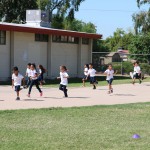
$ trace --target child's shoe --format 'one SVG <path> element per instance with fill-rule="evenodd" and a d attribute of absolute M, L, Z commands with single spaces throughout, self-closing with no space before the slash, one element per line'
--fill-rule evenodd
<path fill-rule="evenodd" d="M 20 97 L 17 97 L 16 100 L 20 100 Z"/>

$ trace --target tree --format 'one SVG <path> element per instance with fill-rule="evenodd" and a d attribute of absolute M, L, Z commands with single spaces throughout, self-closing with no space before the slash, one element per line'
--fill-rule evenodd
<path fill-rule="evenodd" d="M 148 34 L 142 34 L 136 35 L 133 37 L 131 42 L 129 46 L 129 50 L 131 54 L 139 54 L 137 55 L 131 55 L 131 58 L 137 60 L 141 62 L 150 62 L 150 54 L 149 56 L 150 52 L 150 33 L 146 33 Z M 140 54 L 142 55 L 139 55 Z"/>
<path fill-rule="evenodd" d="M 113 36 L 108 37 L 105 41 L 105 45 L 112 51 L 117 51 L 119 47 L 120 48 L 121 46 L 121 48 L 128 49 L 128 45 L 129 45 L 132 39 L 133 35 L 134 34 L 130 32 L 128 33 L 127 33 L 123 30 L 119 28 L 114 32 Z"/>
<path fill-rule="evenodd" d="M 133 14 L 132 18 L 134 22 L 134 26 L 136 34 L 141 33 L 145 33 L 150 32 L 150 7 L 148 11 L 142 11 L 138 13 Z M 150 5 L 150 0 L 137 0 L 137 4 L 139 8 L 143 5 L 146 4 Z"/>
<path fill-rule="evenodd" d="M 50 15 L 49 19 L 51 23 L 52 22 L 53 12 L 56 11 L 57 11 L 56 13 L 60 15 L 64 15 L 67 14 L 69 20 L 70 18 L 71 20 L 74 19 L 74 15 L 75 11 L 78 11 L 79 9 L 80 4 L 85 0 L 38 0 L 38 5 L 41 10 L 44 10 L 49 11 L 49 17 Z"/>
<path fill-rule="evenodd" d="M 26 0 L 28 1 L 24 0 L 0 0 L 0 16 L 1 20 L 5 15 L 5 21 L 8 22 L 14 22 L 12 21 L 17 20 L 19 23 L 22 19 L 22 21 L 25 21 L 26 17 L 26 10 L 29 9 L 37 9 L 38 7 L 36 0 Z"/>

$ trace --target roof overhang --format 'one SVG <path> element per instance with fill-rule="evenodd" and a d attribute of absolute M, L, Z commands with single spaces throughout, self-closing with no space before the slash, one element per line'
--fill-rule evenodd
<path fill-rule="evenodd" d="M 50 28 L 38 27 L 34 27 L 28 26 L 25 24 L 18 24 L 8 23 L 0 22 L 0 30 L 13 31 L 19 32 L 34 33 L 41 34 L 56 35 L 70 36 L 77 37 L 89 38 L 94 39 L 101 39 L 102 37 L 102 35 L 100 34 L 96 34 L 81 32 L 72 31 L 68 30 L 63 30 Z"/>

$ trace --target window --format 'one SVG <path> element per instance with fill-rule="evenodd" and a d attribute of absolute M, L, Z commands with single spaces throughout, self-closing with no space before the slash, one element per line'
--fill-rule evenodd
<path fill-rule="evenodd" d="M 5 45 L 6 43 L 6 31 L 0 31 L 0 45 Z"/>
<path fill-rule="evenodd" d="M 79 42 L 79 38 L 78 37 L 64 36 L 57 35 L 53 35 L 52 40 L 53 42 L 66 43 L 71 43 L 78 44 Z"/>
<path fill-rule="evenodd" d="M 89 43 L 89 39 L 87 38 L 82 38 L 82 44 L 84 44 L 88 45 Z"/>
<path fill-rule="evenodd" d="M 35 41 L 46 42 L 48 42 L 48 35 L 44 34 L 35 34 Z"/>

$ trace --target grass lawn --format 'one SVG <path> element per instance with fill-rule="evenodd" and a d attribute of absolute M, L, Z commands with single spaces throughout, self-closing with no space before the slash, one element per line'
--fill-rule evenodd
<path fill-rule="evenodd" d="M 122 76 L 115 76 L 114 78 L 113 85 L 120 84 L 127 84 L 132 82 L 131 78 L 130 77 Z M 82 79 L 80 78 L 71 78 L 70 77 L 68 86 L 71 87 L 81 87 L 82 85 Z M 58 87 L 58 86 L 60 82 L 60 80 L 56 80 L 57 79 L 53 80 L 47 80 L 45 85 L 43 86 L 50 87 Z M 95 78 L 98 80 L 100 86 L 106 86 L 107 84 L 106 80 L 106 76 L 99 76 Z M 148 77 L 144 79 L 143 82 L 150 82 L 150 77 Z M 87 88 L 89 86 L 91 86 L 88 80 L 86 83 Z M 138 83 L 138 80 L 135 81 Z"/>
<path fill-rule="evenodd" d="M 144 103 L 142 104 L 129 104 L 125 105 L 103 106 L 86 107 L 76 108 L 68 108 L 28 110 L 2 111 L 0 111 L 0 149 L 3 150 L 150 150 L 150 103 Z M 136 133 L 140 134 L 141 138 L 139 139 L 132 139 L 132 135 Z"/>

